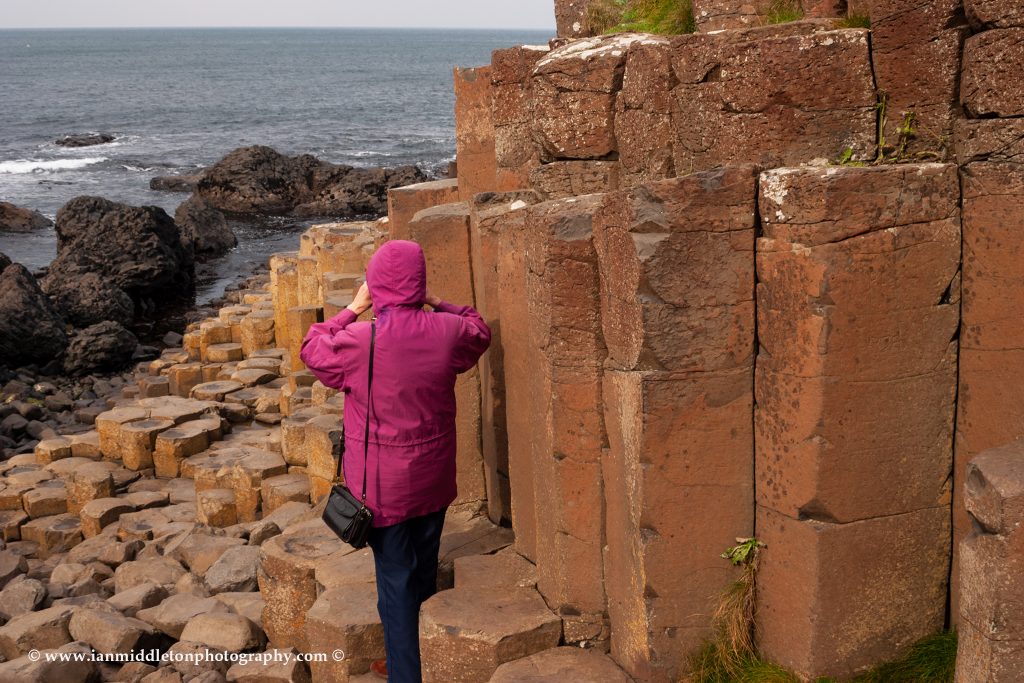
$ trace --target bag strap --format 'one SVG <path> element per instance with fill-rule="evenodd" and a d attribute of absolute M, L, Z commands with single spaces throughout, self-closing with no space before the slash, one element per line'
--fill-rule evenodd
<path fill-rule="evenodd" d="M 364 435 L 364 466 L 361 501 L 365 504 L 367 491 L 367 485 L 368 473 L 367 469 L 370 429 L 370 418 L 372 411 L 372 385 L 375 345 L 376 327 L 374 322 L 371 322 L 371 334 L 369 352 L 368 381 L 367 388 L 367 408 Z"/>

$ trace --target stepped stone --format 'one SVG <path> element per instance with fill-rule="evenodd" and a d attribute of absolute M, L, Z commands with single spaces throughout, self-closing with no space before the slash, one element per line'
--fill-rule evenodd
<path fill-rule="evenodd" d="M 262 510 L 264 514 L 268 514 L 285 504 L 293 501 L 306 502 L 310 501 L 310 479 L 308 475 L 300 473 L 291 473 L 264 478 L 261 487 Z"/>
<path fill-rule="evenodd" d="M 123 463 L 126 468 L 137 471 L 153 467 L 153 453 L 158 435 L 163 432 L 174 427 L 175 423 L 168 419 L 149 419 L 132 422 L 121 427 L 118 438 L 120 455 Z"/>
<path fill-rule="evenodd" d="M 241 344 L 244 357 L 249 358 L 255 351 L 272 348 L 275 343 L 275 325 L 274 314 L 272 310 L 258 310 L 250 313 L 243 318 L 240 324 Z"/>
<path fill-rule="evenodd" d="M 21 526 L 30 519 L 27 514 L 21 510 L 5 510 L 0 512 L 0 537 L 5 542 L 17 541 L 21 539 Z"/>
<path fill-rule="evenodd" d="M 376 578 L 375 565 L 372 550 L 368 548 L 357 550 L 346 547 L 336 553 L 321 559 L 318 563 L 315 572 L 316 581 L 322 592 L 328 590 L 342 587 L 375 585 Z"/>
<path fill-rule="evenodd" d="M 174 639 L 181 639 L 182 633 L 186 625 L 190 620 L 199 615 L 215 613 L 226 613 L 230 610 L 225 604 L 213 597 L 202 597 L 188 593 L 172 594 L 155 607 L 139 610 L 136 616 Z"/>
<path fill-rule="evenodd" d="M 471 201 L 476 194 L 494 190 L 497 184 L 494 130 L 492 116 L 491 68 L 487 67 L 454 69 L 455 97 L 456 154 L 458 166 L 459 201 Z"/>
<path fill-rule="evenodd" d="M 102 452 L 100 447 L 98 434 L 95 430 L 73 435 L 67 437 L 71 443 L 72 453 L 72 457 L 81 457 L 95 460 L 102 458 Z"/>
<path fill-rule="evenodd" d="M 176 396 L 188 398 L 193 388 L 204 382 L 203 371 L 203 366 L 198 363 L 188 363 L 184 364 L 175 365 L 168 369 L 168 376 L 170 384 L 170 393 Z"/>
<path fill-rule="evenodd" d="M 69 632 L 74 640 L 85 642 L 97 651 L 105 654 L 128 653 L 149 649 L 158 645 L 156 630 L 149 624 L 137 619 L 101 609 L 79 609 L 74 612 L 69 623 Z"/>
<path fill-rule="evenodd" d="M 238 515 L 235 494 L 231 489 L 206 489 L 197 492 L 197 518 L 200 523 L 210 526 L 224 528 L 238 523 Z"/>
<path fill-rule="evenodd" d="M 620 188 L 621 163 L 617 161 L 555 161 L 538 166 L 530 171 L 530 187 L 546 200 L 550 200 L 613 191 Z"/>
<path fill-rule="evenodd" d="M 599 276 L 592 223 L 603 202 L 599 194 L 538 204 L 525 210 L 530 228 L 526 261 L 526 295 L 532 331 L 529 352 L 532 367 L 530 393 L 533 423 L 531 446 L 535 500 L 543 502 L 537 512 L 536 558 L 539 590 L 552 610 L 580 615 L 602 613 L 606 607 L 602 567 L 603 519 L 591 512 L 602 508 L 601 457 L 606 442 L 602 413 L 601 378 L 606 351 L 601 329 Z"/>
<path fill-rule="evenodd" d="M 208 359 L 209 348 L 214 345 L 233 343 L 233 339 L 232 330 L 230 325 L 218 320 L 208 320 L 201 323 L 199 327 L 199 343 L 200 357 L 205 360 Z"/>
<path fill-rule="evenodd" d="M 319 596 L 307 614 L 305 624 L 305 638 L 310 652 L 331 652 L 340 648 L 347 655 L 340 663 L 329 656 L 325 662 L 310 662 L 311 673 L 316 680 L 349 681 L 351 675 L 369 672 L 371 661 L 385 658 L 384 631 L 377 609 L 377 594 L 374 586 L 363 584 L 328 589 Z"/>
<path fill-rule="evenodd" d="M 335 415 L 324 415 L 310 419 L 302 424 L 300 432 L 298 424 L 301 420 L 286 420 L 282 422 L 282 436 L 291 465 L 306 465 L 309 493 L 313 501 L 318 501 L 330 491 L 337 469 L 338 458 L 341 452 L 343 431 L 341 420 Z"/>
<path fill-rule="evenodd" d="M 261 506 L 262 483 L 266 479 L 287 474 L 287 465 L 281 456 L 272 452 L 254 448 L 242 449 L 242 457 L 231 463 L 229 476 L 239 522 L 251 522 L 256 520 Z"/>
<path fill-rule="evenodd" d="M 158 434 L 156 438 L 153 456 L 156 476 L 170 478 L 179 477 L 181 461 L 205 450 L 214 442 L 223 436 L 221 424 L 219 418 L 207 418 L 186 422 Z"/>
<path fill-rule="evenodd" d="M 823 676 L 845 679 L 882 661 L 898 659 L 918 640 L 942 630 L 947 592 L 949 511 L 938 507 L 843 524 L 812 520 L 798 520 L 759 506 L 757 524 L 758 536 L 771 550 L 763 553 L 758 573 L 757 620 L 759 647 L 766 657 L 804 678 Z"/>
<path fill-rule="evenodd" d="M 138 406 L 149 411 L 151 419 L 169 419 L 177 425 L 200 418 L 215 417 L 220 407 L 217 403 L 209 401 L 199 401 L 176 396 L 139 399 Z"/>
<path fill-rule="evenodd" d="M 315 572 L 318 560 L 339 550 L 343 543 L 318 519 L 307 525 L 300 525 L 290 532 L 271 539 L 262 544 L 258 580 L 259 589 L 267 603 L 263 613 L 263 627 L 274 646 L 280 648 L 295 647 L 302 651 L 309 651 L 304 632 L 306 614 L 317 598 Z"/>
<path fill-rule="evenodd" d="M 26 573 L 28 570 L 27 562 L 23 556 L 14 553 L 7 550 L 0 550 L 0 587 L 4 586 L 14 578 L 19 575 Z"/>
<path fill-rule="evenodd" d="M 1024 600 L 1024 465 L 1024 442 L 1020 441 L 979 454 L 968 467 L 965 489 L 966 505 L 974 525 L 972 534 L 962 541 L 960 551 L 960 613 L 956 681 L 962 683 L 984 680 L 999 683 L 1016 681 L 1024 669 L 1024 648 L 1020 636 L 1024 629 L 1021 607 Z"/>
<path fill-rule="evenodd" d="M 538 61 L 549 53 L 547 46 L 520 46 L 511 48 L 495 50 L 492 54 L 491 72 L 492 86 L 492 117 L 495 130 L 495 150 L 497 165 L 497 191 L 505 191 L 528 188 L 530 170 L 540 164 L 539 150 L 531 139 L 531 123 L 533 119 L 532 84 L 531 75 Z"/>
<path fill-rule="evenodd" d="M 960 383 L 957 420 L 954 492 L 965 491 L 967 466 L 978 454 L 1014 441 L 1024 433 L 1024 415 L 1020 410 L 1024 371 L 1024 353 L 1021 349 L 1017 311 L 1024 302 L 1024 210 L 1024 166 L 1006 163 L 974 163 L 960 170 L 963 193 L 963 297 L 959 367 Z M 964 539 L 971 533 L 972 524 L 960 494 L 954 496 L 954 553 L 958 556 Z M 960 616 L 957 605 L 960 561 L 955 558 L 953 567 L 952 606 L 954 616 Z"/>
<path fill-rule="evenodd" d="M 514 661 L 504 664 L 497 669 L 489 683 L 561 683 L 568 680 L 578 680 L 590 683 L 632 683 L 632 679 L 618 667 L 612 659 L 603 653 L 572 647 L 557 647 Z"/>
<path fill-rule="evenodd" d="M 243 389 L 243 385 L 234 381 L 226 380 L 228 381 L 217 381 L 207 382 L 194 386 L 191 392 L 191 397 L 195 399 L 206 401 L 223 401 L 227 395 L 239 390 Z"/>
<path fill-rule="evenodd" d="M 478 588 L 482 589 L 498 586 L 509 586 L 529 588 L 535 587 L 537 582 L 537 567 L 514 551 L 506 550 L 490 555 L 469 555 L 454 559 L 454 586 L 461 588 Z"/>
<path fill-rule="evenodd" d="M 300 357 L 301 346 L 306 334 L 311 326 L 324 320 L 322 307 L 311 306 L 299 306 L 288 309 L 286 316 L 288 328 L 289 349 L 292 369 L 306 369 Z"/>
<path fill-rule="evenodd" d="M 166 377 L 145 377 L 139 380 L 139 396 L 144 398 L 170 396 L 170 380 Z"/>
<path fill-rule="evenodd" d="M 62 514 L 68 512 L 68 494 L 63 484 L 58 486 L 42 486 L 26 492 L 22 497 L 24 508 L 29 517 L 34 519 L 47 516 Z"/>
<path fill-rule="evenodd" d="M 876 133 L 876 98 L 866 29 L 827 31 L 812 21 L 742 30 L 680 36 L 671 42 L 673 73 L 678 84 L 673 89 L 674 166 L 676 171 L 705 169 L 731 163 L 753 163 L 766 167 L 800 164 L 816 157 L 837 158 L 845 149 L 851 149 L 855 158 L 867 158 L 874 148 Z"/>
<path fill-rule="evenodd" d="M 21 526 L 20 537 L 22 541 L 34 541 L 37 545 L 36 556 L 41 559 L 45 559 L 54 554 L 66 552 L 83 540 L 80 520 L 73 514 L 59 514 L 51 516 L 38 518 L 25 523 Z"/>
<path fill-rule="evenodd" d="M 72 473 L 66 483 L 68 494 L 68 512 L 78 514 L 83 506 L 91 500 L 103 498 L 109 498 L 114 496 L 115 486 L 112 472 L 113 468 L 112 463 L 102 462 L 84 464 Z"/>
<path fill-rule="evenodd" d="M 121 457 L 119 437 L 123 426 L 132 422 L 146 420 L 150 415 L 145 409 L 132 407 L 116 408 L 101 414 L 96 417 L 95 425 L 98 435 L 101 451 L 107 459 L 117 459 Z"/>
<path fill-rule="evenodd" d="M 6 660 L 11 661 L 34 650 L 43 650 L 60 647 L 69 643 L 73 640 L 68 628 L 74 609 L 64 606 L 55 606 L 46 609 L 21 615 L 16 617 L 0 628 L 0 652 Z"/>
<path fill-rule="evenodd" d="M 41 465 L 47 465 L 61 459 L 72 457 L 72 444 L 70 440 L 64 437 L 59 437 L 52 439 L 46 439 L 39 442 L 35 447 L 34 452 L 36 462 Z"/>
<path fill-rule="evenodd" d="M 447 179 L 388 189 L 388 226 L 390 238 L 394 240 L 409 239 L 408 227 L 414 216 L 423 209 L 459 201 L 458 179 Z"/>
<path fill-rule="evenodd" d="M 82 532 L 85 538 L 89 538 L 99 535 L 104 527 L 117 521 L 121 515 L 135 511 L 135 506 L 119 498 L 103 498 L 90 501 L 81 508 L 79 515 L 81 520 Z"/>
<path fill-rule="evenodd" d="M 484 516 L 476 514 L 469 510 L 456 508 L 448 510 L 439 548 L 439 561 L 437 585 L 439 590 L 445 590 L 454 586 L 454 563 L 458 558 L 467 556 L 493 553 L 511 545 L 515 538 L 509 529 L 495 526 Z"/>
<path fill-rule="evenodd" d="M 547 608 L 536 590 L 523 588 L 479 590 L 457 588 L 436 594 L 423 605 L 420 618 L 420 644 L 422 656 L 424 683 L 445 683 L 456 680 L 472 683 L 487 683 L 500 665 L 557 646 L 561 636 L 561 622 Z"/>
<path fill-rule="evenodd" d="M 224 363 L 240 361 L 244 359 L 244 357 L 241 344 L 231 343 L 222 343 L 220 344 L 213 344 L 207 347 L 204 360 L 213 363 Z"/>
<path fill-rule="evenodd" d="M 964 45 L 963 69 L 960 92 L 960 100 L 969 116 L 976 118 L 991 117 L 1018 117 L 1024 115 L 1024 91 L 1019 82 L 1019 74 L 1024 65 L 1024 28 L 1010 28 L 985 31 L 969 38 Z"/>

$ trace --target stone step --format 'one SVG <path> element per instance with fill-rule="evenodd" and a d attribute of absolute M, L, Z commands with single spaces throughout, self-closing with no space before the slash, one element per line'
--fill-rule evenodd
<path fill-rule="evenodd" d="M 536 589 L 497 586 L 489 588 L 456 588 L 440 592 L 423 604 L 420 620 L 420 639 L 424 683 L 487 683 L 500 665 L 558 646 L 562 636 L 562 622 L 548 608 Z"/>
<path fill-rule="evenodd" d="M 588 683 L 632 683 L 633 679 L 629 676 L 608 656 L 601 652 L 574 647 L 563 646 L 546 650 L 536 654 L 501 665 L 488 683 L 562 683 L 566 681 L 584 681 Z"/>

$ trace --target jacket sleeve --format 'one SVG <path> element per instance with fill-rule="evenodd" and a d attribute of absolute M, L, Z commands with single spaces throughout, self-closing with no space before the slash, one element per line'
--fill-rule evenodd
<path fill-rule="evenodd" d="M 357 348 L 356 340 L 346 328 L 357 319 L 356 314 L 346 308 L 328 321 L 312 325 L 304 338 L 300 352 L 300 357 L 312 374 L 326 386 L 339 390 L 343 390 L 345 383 L 344 359 L 349 351 Z"/>
<path fill-rule="evenodd" d="M 488 348 L 491 340 L 491 330 L 476 310 L 469 306 L 458 306 L 442 301 L 435 307 L 435 311 L 452 314 L 458 316 L 460 324 L 459 337 L 453 350 L 453 363 L 456 373 L 464 373 L 473 367 Z"/>

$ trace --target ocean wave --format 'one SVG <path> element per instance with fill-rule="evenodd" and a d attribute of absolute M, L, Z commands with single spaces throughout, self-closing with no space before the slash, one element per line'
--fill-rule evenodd
<path fill-rule="evenodd" d="M 92 165 L 107 161 L 107 157 L 88 157 L 75 159 L 37 160 L 28 160 L 24 159 L 8 161 L 0 161 L 0 174 L 26 174 L 40 172 L 51 172 L 80 169 Z"/>

